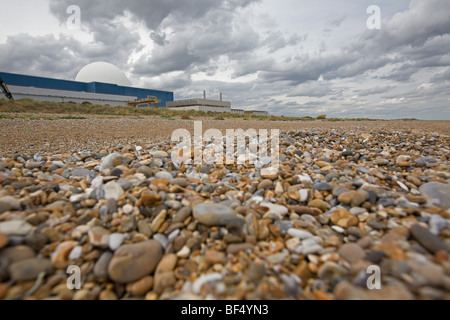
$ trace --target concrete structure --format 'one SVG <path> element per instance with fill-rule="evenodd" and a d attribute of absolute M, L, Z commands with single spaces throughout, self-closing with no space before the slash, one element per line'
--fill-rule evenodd
<path fill-rule="evenodd" d="M 248 110 L 243 113 L 247 114 L 260 115 L 268 115 L 270 114 L 266 111 L 260 111 L 252 110 Z"/>
<path fill-rule="evenodd" d="M 182 110 L 191 110 L 208 112 L 227 113 L 232 112 L 231 106 L 231 102 L 226 101 L 222 101 L 222 92 L 220 95 L 220 100 L 214 100 L 206 99 L 206 92 L 204 91 L 203 95 L 203 99 L 193 99 L 173 101 L 167 103 L 167 107 L 171 109 Z"/>
<path fill-rule="evenodd" d="M 166 107 L 166 103 L 174 100 L 174 92 L 162 91 L 124 86 L 129 81 L 120 69 L 108 64 L 101 64 L 91 64 L 81 70 L 76 79 L 82 79 L 86 82 L 63 80 L 0 72 L 0 76 L 5 82 L 12 94 L 15 100 L 25 99 L 27 98 L 41 101 L 64 102 L 74 102 L 79 103 L 88 102 L 94 104 L 107 104 L 113 106 L 127 106 L 129 101 L 134 101 L 138 99 L 145 99 L 149 96 L 155 96 L 160 102 L 156 105 L 159 107 Z"/>
<path fill-rule="evenodd" d="M 244 114 L 245 112 L 245 110 L 241 109 L 231 109 L 231 113 L 240 114 Z"/>

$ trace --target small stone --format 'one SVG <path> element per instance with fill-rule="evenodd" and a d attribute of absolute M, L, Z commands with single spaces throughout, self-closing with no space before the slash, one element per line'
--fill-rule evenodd
<path fill-rule="evenodd" d="M 266 258 L 267 262 L 271 263 L 272 264 L 279 264 L 283 262 L 289 255 L 289 253 L 285 251 L 283 252 L 271 255 Z"/>
<path fill-rule="evenodd" d="M 166 219 L 167 215 L 167 211 L 166 210 L 162 210 L 154 219 L 151 224 L 151 229 L 155 232 L 157 232 L 162 225 Z"/>
<path fill-rule="evenodd" d="M 176 255 L 178 256 L 176 257 L 183 258 L 188 258 L 191 252 L 190 248 L 188 246 L 184 246 Z"/>
<path fill-rule="evenodd" d="M 154 151 L 150 151 L 150 153 L 153 157 L 154 158 L 167 158 L 168 156 L 167 152 L 162 151 L 158 150 L 152 150 Z"/>
<path fill-rule="evenodd" d="M 206 261 L 207 259 L 208 263 L 213 264 L 213 265 L 218 263 L 221 264 L 225 264 L 226 258 L 225 254 L 223 252 L 219 252 L 215 250 L 209 250 L 205 253 Z"/>
<path fill-rule="evenodd" d="M 36 258 L 32 258 L 13 263 L 9 267 L 9 272 L 12 279 L 17 282 L 24 281 L 31 281 L 36 280 L 40 273 L 45 272 L 48 276 L 53 272 L 52 264 L 49 259 Z"/>
<path fill-rule="evenodd" d="M 232 244 L 228 245 L 227 249 L 227 253 L 230 254 L 234 255 L 242 251 L 253 250 L 255 246 L 253 244 L 249 243 L 243 243 L 239 244 Z"/>
<path fill-rule="evenodd" d="M 131 215 L 129 214 L 133 213 L 133 209 L 134 209 L 132 205 L 128 204 L 126 204 L 126 205 L 122 207 L 122 212 L 126 215 Z"/>
<path fill-rule="evenodd" d="M 448 250 L 444 243 L 435 235 L 423 227 L 417 224 L 416 224 L 411 227 L 411 233 L 414 238 L 425 248 L 431 252 L 436 253 L 441 250 L 448 251 Z"/>
<path fill-rule="evenodd" d="M 204 275 L 203 275 L 198 278 L 192 285 L 192 289 L 195 294 L 199 294 L 200 293 L 203 286 L 204 285 L 208 283 L 213 283 L 222 280 L 223 276 L 221 274 L 217 273 L 212 273 Z"/>
<path fill-rule="evenodd" d="M 109 246 L 109 240 L 111 233 L 110 231 L 105 229 L 101 227 L 94 227 L 89 230 L 88 234 L 89 240 L 91 244 L 97 247 L 106 248 Z"/>
<path fill-rule="evenodd" d="M 371 263 L 379 265 L 381 262 L 387 255 L 385 252 L 381 251 L 377 251 L 373 250 L 375 251 L 370 251 L 364 258 L 364 260 L 370 261 Z"/>
<path fill-rule="evenodd" d="M 263 168 L 261 171 L 261 176 L 265 179 L 276 180 L 278 177 L 278 169 L 275 167 L 271 167 L 269 168 Z"/>
<path fill-rule="evenodd" d="M 56 269 L 66 269 L 69 264 L 69 256 L 71 252 L 75 247 L 79 245 L 79 243 L 74 241 L 65 241 L 58 246 L 52 255 L 51 261 L 53 265 Z"/>
<path fill-rule="evenodd" d="M 274 214 L 280 217 L 281 218 L 286 215 L 287 215 L 289 211 L 287 207 L 280 205 L 270 203 L 266 202 L 264 202 L 259 205 L 263 207 L 269 208 L 268 214 L 269 213 Z"/>
<path fill-rule="evenodd" d="M 257 188 L 258 190 L 262 189 L 266 189 L 273 186 L 273 181 L 268 179 L 264 179 L 266 180 L 261 181 L 258 186 Z"/>
<path fill-rule="evenodd" d="M 164 257 L 158 265 L 155 272 L 155 277 L 154 290 L 157 294 L 161 294 L 166 288 L 174 285 L 176 281 L 173 271 L 175 268 L 177 261 L 177 256 L 173 254 L 169 254 Z"/>
<path fill-rule="evenodd" d="M 109 252 L 110 251 L 105 251 L 100 257 L 97 261 L 94 266 L 93 272 L 97 279 L 102 280 L 102 279 L 106 279 L 108 276 L 108 267 L 113 257 L 113 253 Z"/>
<path fill-rule="evenodd" d="M 192 213 L 192 209 L 189 207 L 183 207 L 172 217 L 172 221 L 175 223 L 184 222 Z"/>
<path fill-rule="evenodd" d="M 2 233 L 9 236 L 25 236 L 29 233 L 34 230 L 33 226 L 26 222 L 22 220 L 11 220 L 13 221 L 1 222 L 0 225 L 0 233 Z"/>
<path fill-rule="evenodd" d="M 155 175 L 156 180 L 157 179 L 164 179 L 170 181 L 174 178 L 173 177 L 169 172 L 161 171 L 159 172 Z"/>
<path fill-rule="evenodd" d="M 387 228 L 387 226 L 386 225 L 382 223 L 377 221 L 372 220 L 368 222 L 368 225 L 374 229 L 377 230 L 386 230 Z"/>
<path fill-rule="evenodd" d="M 118 300 L 118 299 L 117 295 L 113 292 L 109 290 L 104 290 L 100 293 L 99 300 L 104 301 L 114 301 Z"/>
<path fill-rule="evenodd" d="M 405 163 L 406 161 L 408 164 L 411 159 L 411 156 L 405 155 L 401 155 L 397 157 L 396 162 L 398 164 Z"/>
<path fill-rule="evenodd" d="M 324 191 L 331 191 L 333 187 L 332 186 L 332 185 L 326 182 L 319 182 L 313 186 L 313 190 Z"/>
<path fill-rule="evenodd" d="M 136 229 L 137 225 L 136 224 L 135 217 L 133 216 L 126 216 L 122 218 L 121 225 L 120 229 L 122 233 L 127 233 L 132 232 Z"/>
<path fill-rule="evenodd" d="M 318 275 L 321 279 L 330 280 L 335 278 L 342 277 L 346 276 L 348 273 L 346 269 L 334 262 L 328 261 L 320 267 L 318 271 Z"/>
<path fill-rule="evenodd" d="M 81 258 L 83 252 L 83 248 L 81 246 L 77 246 L 73 248 L 69 255 L 68 259 L 71 260 L 79 260 L 77 259 Z"/>
<path fill-rule="evenodd" d="M 102 163 L 100 169 L 102 172 L 108 169 L 115 167 L 114 160 L 115 159 L 120 157 L 120 154 L 114 153 L 105 157 L 102 161 Z"/>
<path fill-rule="evenodd" d="M 153 206 L 157 203 L 161 201 L 162 198 L 161 195 L 151 191 L 144 191 L 141 196 L 141 201 L 144 206 Z"/>
<path fill-rule="evenodd" d="M 131 293 L 133 296 L 138 297 L 144 296 L 152 289 L 154 282 L 154 280 L 152 276 L 146 276 L 136 282 L 127 285 L 127 292 Z"/>
<path fill-rule="evenodd" d="M 430 232 L 437 236 L 443 231 L 443 230 L 448 229 L 449 225 L 448 221 L 439 215 L 432 215 L 429 222 L 430 228 Z M 1 249 L 1 245 L 0 247 Z"/>
<path fill-rule="evenodd" d="M 7 245 L 9 241 L 8 236 L 6 234 L 2 233 L 0 233 L 0 249 L 1 249 L 7 246 Z"/>
<path fill-rule="evenodd" d="M 113 233 L 115 234 L 111 234 L 109 238 L 109 248 L 113 251 L 117 250 L 123 243 L 127 236 L 123 234 Z"/>
<path fill-rule="evenodd" d="M 109 182 L 105 185 L 104 186 L 105 199 L 109 199 L 111 198 L 116 200 L 117 201 L 124 193 L 124 191 L 121 186 L 117 183 L 113 181 Z"/>
<path fill-rule="evenodd" d="M 433 206 L 437 206 L 444 209 L 450 209 L 450 185 L 438 182 L 431 182 L 423 185 L 419 188 L 420 192 L 427 198 L 428 204 Z"/>
<path fill-rule="evenodd" d="M 438 287 L 444 284 L 445 280 L 445 275 L 444 271 L 441 266 L 435 264 L 429 263 L 423 265 L 419 265 L 416 269 L 417 272 L 426 280 L 429 285 L 436 286 Z"/>
<path fill-rule="evenodd" d="M 247 276 L 249 280 L 250 281 L 256 284 L 260 282 L 264 277 L 266 274 L 266 268 L 264 264 L 262 263 L 252 263 L 249 268 L 247 272 Z"/>
<path fill-rule="evenodd" d="M 339 226 L 343 228 L 347 228 L 358 225 L 359 221 L 357 217 L 353 215 L 349 212 L 347 210 L 338 208 L 332 212 L 331 219 L 332 223 Z"/>
<path fill-rule="evenodd" d="M 137 225 L 139 233 L 140 233 L 148 237 L 152 234 L 152 231 L 149 224 L 144 220 L 140 220 Z"/>
<path fill-rule="evenodd" d="M 19 246 L 10 247 L 6 248 L 1 251 L 0 252 L 0 261 L 3 261 L 10 264 L 20 261 L 25 260 L 36 257 L 36 254 L 30 247 L 21 245 L 17 245 Z"/>
<path fill-rule="evenodd" d="M 331 209 L 331 205 L 326 202 L 322 200 L 318 199 L 315 199 L 310 202 L 309 202 L 308 206 L 311 207 L 317 208 L 321 210 L 322 212 L 326 212 Z"/>
<path fill-rule="evenodd" d="M 310 232 L 306 231 L 305 231 L 298 229 L 290 228 L 287 233 L 292 237 L 298 238 L 302 240 L 306 239 L 313 238 L 313 236 Z"/>
<path fill-rule="evenodd" d="M 209 226 L 236 225 L 243 226 L 245 222 L 244 218 L 236 214 L 230 207 L 220 204 L 203 203 L 198 205 L 194 207 L 194 217 L 201 223 Z"/>
<path fill-rule="evenodd" d="M 121 246 L 116 252 L 109 266 L 108 271 L 110 278 L 114 281 L 120 283 L 127 283 L 134 282 L 147 275 L 151 274 L 155 269 L 162 257 L 162 249 L 159 243 L 153 239 L 145 242 Z"/>
<path fill-rule="evenodd" d="M 361 260 L 365 257 L 365 253 L 364 251 L 359 245 L 355 244 L 346 244 L 342 246 L 341 246 L 338 252 L 340 256 L 350 263 L 353 264 Z"/>

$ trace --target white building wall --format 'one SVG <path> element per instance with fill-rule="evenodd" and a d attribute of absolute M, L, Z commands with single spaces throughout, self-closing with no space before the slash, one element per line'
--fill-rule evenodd
<path fill-rule="evenodd" d="M 26 99 L 33 99 L 39 101 L 64 102 L 74 102 L 78 103 L 89 102 L 93 104 L 108 104 L 112 106 L 126 106 L 129 101 L 133 101 L 138 98 L 134 96 L 126 96 L 102 94 L 86 92 L 72 91 L 48 89 L 29 87 L 25 87 L 10 85 L 8 87 L 12 94 L 15 100 Z"/>
<path fill-rule="evenodd" d="M 211 112 L 222 113 L 230 113 L 231 111 L 231 107 L 218 107 L 198 106 L 188 106 L 186 107 L 169 107 L 169 109 L 184 111 L 192 110 L 197 111 Z"/>

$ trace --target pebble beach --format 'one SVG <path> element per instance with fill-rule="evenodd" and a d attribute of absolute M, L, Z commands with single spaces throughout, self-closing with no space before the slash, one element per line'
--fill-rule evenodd
<path fill-rule="evenodd" d="M 170 138 L 172 131 L 181 127 L 193 131 L 193 120 L 168 120 L 94 116 L 83 120 L 32 121 L 21 119 L 0 119 L 0 299 L 55 300 L 196 300 L 200 299 L 269 300 L 287 299 L 292 300 L 450 300 L 450 121 L 408 121 L 282 122 L 229 120 L 219 121 L 203 119 L 203 129 L 280 129 L 280 168 L 276 174 L 265 174 L 249 165 L 177 165 L 171 158 L 175 145 Z M 71 290 L 67 284 L 69 266 L 79 267 L 81 277 L 80 288 Z M 372 267 L 380 268 L 380 289 L 368 289 Z"/>

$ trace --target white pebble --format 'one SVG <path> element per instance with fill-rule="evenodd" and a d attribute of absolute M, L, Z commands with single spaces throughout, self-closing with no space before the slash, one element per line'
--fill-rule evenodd
<path fill-rule="evenodd" d="M 222 280 L 222 275 L 218 273 L 210 273 L 212 274 L 203 275 L 195 281 L 193 285 L 192 284 L 192 289 L 195 294 L 199 294 L 203 285 L 209 282 L 216 282 Z"/>
<path fill-rule="evenodd" d="M 133 207 L 133 206 L 129 204 L 125 204 L 127 205 L 123 206 L 122 211 L 125 215 L 128 215 L 132 213 L 134 208 Z"/>
<path fill-rule="evenodd" d="M 113 251 L 117 250 L 123 243 L 126 238 L 126 235 L 116 233 L 109 236 L 109 248 Z"/>
<path fill-rule="evenodd" d="M 337 226 L 333 226 L 332 229 L 337 232 L 341 234 L 344 234 L 345 233 L 345 229 L 344 229 L 341 227 Z"/>
<path fill-rule="evenodd" d="M 181 258 L 188 258 L 190 254 L 191 250 L 188 248 L 190 247 L 184 246 L 177 254 L 178 257 Z"/>
<path fill-rule="evenodd" d="M 81 246 L 77 246 L 73 248 L 68 257 L 70 261 L 71 260 L 76 260 L 80 258 L 82 254 L 82 248 Z"/>
<path fill-rule="evenodd" d="M 310 238 L 314 237 L 313 236 L 310 232 L 297 229 L 292 228 L 290 229 L 289 229 L 287 233 L 292 237 L 294 237 L 298 238 L 302 240 Z"/>

